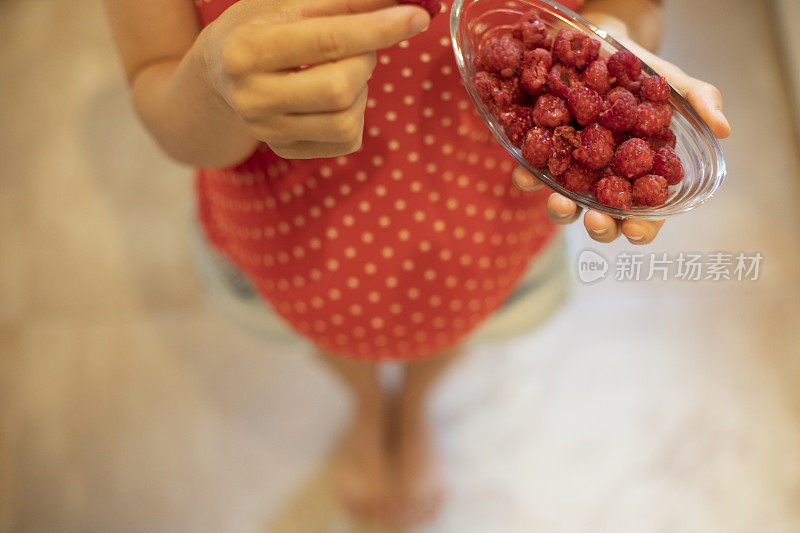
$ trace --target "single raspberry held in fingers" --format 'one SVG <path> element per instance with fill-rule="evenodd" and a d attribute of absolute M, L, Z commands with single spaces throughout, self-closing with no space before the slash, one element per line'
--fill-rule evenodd
<path fill-rule="evenodd" d="M 600 46 L 600 42 L 591 38 L 583 32 L 576 29 L 562 29 L 556 36 L 553 46 L 554 57 L 562 64 L 573 66 L 581 70 L 598 57 Z"/>
<path fill-rule="evenodd" d="M 622 132 L 630 130 L 635 126 L 638 119 L 638 102 L 635 96 L 624 88 L 619 90 L 613 89 L 608 94 L 604 103 L 604 109 L 598 117 L 598 122 L 613 132 Z"/>
<path fill-rule="evenodd" d="M 667 180 L 663 177 L 658 175 L 648 174 L 633 181 L 632 190 L 634 201 L 641 205 L 655 207 L 662 205 L 667 201 L 669 194 Z"/>
<path fill-rule="evenodd" d="M 599 175 L 597 171 L 588 168 L 578 163 L 573 161 L 561 175 L 559 181 L 565 188 L 573 192 L 585 194 L 594 192 L 597 183 L 599 179 Z"/>
<path fill-rule="evenodd" d="M 481 44 L 478 51 L 476 59 L 476 64 L 479 69 L 494 73 L 498 73 L 502 78 L 510 78 L 516 74 L 523 56 L 524 48 L 521 42 L 516 39 L 505 36 L 497 36 L 484 40 Z"/>
<path fill-rule="evenodd" d="M 664 128 L 658 132 L 645 138 L 646 141 L 654 151 L 664 147 L 668 146 L 674 149 L 676 146 L 676 135 L 668 128 Z"/>
<path fill-rule="evenodd" d="M 603 95 L 609 91 L 611 86 L 611 78 L 607 66 L 607 62 L 602 59 L 597 59 L 589 64 L 580 74 L 580 79 L 583 84 L 597 92 L 598 94 Z"/>
<path fill-rule="evenodd" d="M 567 94 L 567 100 L 568 106 L 578 124 L 585 126 L 595 121 L 603 110 L 603 100 L 597 92 L 585 86 L 578 86 L 569 90 Z"/>
<path fill-rule="evenodd" d="M 669 126 L 672 114 L 671 107 L 668 102 L 657 102 L 645 101 L 638 105 L 637 117 L 637 121 L 631 132 L 633 136 L 640 137 L 647 137 L 655 134 L 665 128 Z"/>
<path fill-rule="evenodd" d="M 553 140 L 553 134 L 551 130 L 544 128 L 534 127 L 528 133 L 522 147 L 522 154 L 526 161 L 536 168 L 542 168 L 546 166 L 549 159 L 553 154 L 555 150 Z"/>
<path fill-rule="evenodd" d="M 650 101 L 659 102 L 668 100 L 670 96 L 670 87 L 665 78 L 658 76 L 650 76 L 642 81 L 640 92 L 640 96 Z"/>
<path fill-rule="evenodd" d="M 522 61 L 520 67 L 519 81 L 522 88 L 532 95 L 538 95 L 546 83 L 548 73 L 552 65 L 552 57 L 550 52 L 541 48 L 536 48 L 525 53 Z"/>
<path fill-rule="evenodd" d="M 634 93 L 638 93 L 641 85 L 640 79 L 641 75 L 641 62 L 632 52 L 625 50 L 621 50 L 612 55 L 608 60 L 607 66 L 610 74 L 616 78 L 616 83 Z"/>
<path fill-rule="evenodd" d="M 631 183 L 624 179 L 611 175 L 612 176 L 602 178 L 597 182 L 595 190 L 595 198 L 598 203 L 620 209 L 630 209 L 633 199 Z"/>
<path fill-rule="evenodd" d="M 622 143 L 616 150 L 612 162 L 615 173 L 620 177 L 627 179 L 632 179 L 644 175 L 652 169 L 653 163 L 653 153 L 649 146 L 644 140 L 637 138 L 632 138 Z"/>
<path fill-rule="evenodd" d="M 550 70 L 547 75 L 547 89 L 550 94 L 561 98 L 565 98 L 570 88 L 581 84 L 578 72 L 574 67 L 559 64 L 555 64 Z"/>
<path fill-rule="evenodd" d="M 546 26 L 536 14 L 532 13 L 527 13 L 516 24 L 512 30 L 512 36 L 522 42 L 525 48 L 529 50 L 543 46 L 548 38 L 548 32 Z"/>
<path fill-rule="evenodd" d="M 533 111 L 533 116 L 537 126 L 553 128 L 568 124 L 572 119 L 566 103 L 563 99 L 548 94 L 544 94 L 537 99 Z"/>
<path fill-rule="evenodd" d="M 658 175 L 663 176 L 669 185 L 675 185 L 681 182 L 684 176 L 684 170 L 680 159 L 673 148 L 666 146 L 656 151 L 654 158 L 652 173 Z"/>
<path fill-rule="evenodd" d="M 397 2 L 401 5 L 416 5 L 421 7 L 426 10 L 429 14 L 431 18 L 435 17 L 436 15 L 440 13 L 442 9 L 442 5 L 440 0 L 400 0 Z"/>
<path fill-rule="evenodd" d="M 500 123 L 504 128 L 504 130 L 510 141 L 516 146 L 521 146 L 529 130 L 534 126 L 533 111 L 530 107 L 522 106 L 516 106 L 509 111 L 501 113 L 498 117 Z"/>

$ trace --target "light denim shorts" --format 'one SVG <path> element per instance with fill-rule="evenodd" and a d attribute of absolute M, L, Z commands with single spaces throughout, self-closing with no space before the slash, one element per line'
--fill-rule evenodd
<path fill-rule="evenodd" d="M 471 339 L 482 340 L 499 340 L 528 332 L 554 313 L 567 296 L 570 280 L 566 259 L 566 246 L 563 232 L 559 232 L 534 259 L 519 285 L 502 307 L 471 335 Z M 194 246 L 196 263 L 210 301 L 225 315 L 249 331 L 273 341 L 284 342 L 295 342 L 301 340 L 258 294 L 250 281 L 242 274 L 240 270 L 212 247 L 202 234 L 202 230 L 198 225 Z"/>

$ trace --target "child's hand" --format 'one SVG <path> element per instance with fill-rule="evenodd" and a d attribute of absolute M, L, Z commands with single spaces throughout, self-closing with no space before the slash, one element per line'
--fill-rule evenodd
<path fill-rule="evenodd" d="M 332 157 L 352 153 L 361 147 L 368 81 L 375 66 L 375 50 L 385 48 L 419 33 L 429 25 L 430 18 L 423 9 L 413 6 L 396 6 L 392 0 L 326 0 L 317 2 L 264 0 L 249 0 L 235 4 L 201 34 L 208 81 L 225 102 L 238 114 L 257 139 L 266 143 L 278 156 L 295 159 Z"/>
<path fill-rule="evenodd" d="M 689 76 L 674 65 L 657 57 L 631 42 L 624 44 L 663 76 L 679 91 L 683 94 L 709 126 L 717 138 L 726 138 L 730 133 L 730 126 L 722 111 L 723 106 L 722 97 L 717 88 L 705 82 Z M 584 216 L 584 225 L 590 237 L 596 241 L 606 243 L 614 241 L 622 232 L 632 244 L 649 244 L 656 236 L 665 221 L 651 221 L 636 219 L 615 220 L 610 215 L 589 209 Z M 555 223 L 561 225 L 570 224 L 580 217 L 582 209 L 573 201 L 557 193 L 553 193 L 549 198 L 547 204 L 548 217 Z M 531 190 L 543 186 L 534 176 L 519 167 L 514 173 L 513 178 L 515 185 L 524 190 Z"/>

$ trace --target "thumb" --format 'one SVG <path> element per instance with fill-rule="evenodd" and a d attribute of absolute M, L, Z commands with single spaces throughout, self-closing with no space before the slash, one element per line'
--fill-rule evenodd
<path fill-rule="evenodd" d="M 723 103 L 720 91 L 714 86 L 706 82 L 693 78 L 687 76 L 687 79 L 682 80 L 676 87 L 679 91 L 683 93 L 698 113 L 709 126 L 716 137 L 721 139 L 730 136 L 731 128 L 723 112 Z"/>

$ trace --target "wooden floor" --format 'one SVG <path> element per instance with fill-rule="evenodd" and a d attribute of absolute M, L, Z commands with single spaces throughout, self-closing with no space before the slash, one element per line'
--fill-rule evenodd
<path fill-rule="evenodd" d="M 238 329 L 206 303 L 191 258 L 192 185 L 190 172 L 166 161 L 135 122 L 97 0 L 0 0 L 0 293 L 0 532 L 289 532 L 340 532 L 356 530 L 331 497 L 328 457 L 349 411 L 345 393 L 302 347 L 271 344 Z M 730 171 L 727 185 L 709 204 L 668 224 L 652 252 L 762 252 L 765 262 L 758 282 L 604 282 L 587 286 L 576 282 L 570 302 L 535 333 L 497 345 L 475 347 L 443 382 L 433 405 L 451 494 L 441 516 L 422 531 L 447 533 L 608 532 L 797 532 L 800 526 L 800 168 L 766 13 L 760 3 L 743 0 L 669 1 L 665 56 L 718 84 L 726 95 L 734 134 L 724 145 Z M 569 233 L 571 258 L 588 246 L 612 258 L 630 245 L 593 246 L 576 227 Z"/>

